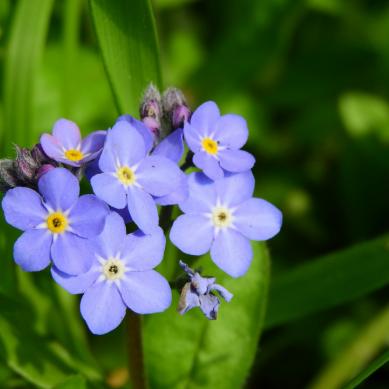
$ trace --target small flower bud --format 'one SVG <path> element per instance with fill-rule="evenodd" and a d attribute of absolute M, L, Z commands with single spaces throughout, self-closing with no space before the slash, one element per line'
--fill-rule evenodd
<path fill-rule="evenodd" d="M 39 178 L 51 170 L 55 168 L 56 167 L 50 164 L 43 164 L 37 171 L 36 175 L 36 179 L 39 180 Z"/>
<path fill-rule="evenodd" d="M 191 113 L 190 109 L 188 107 L 184 94 L 179 89 L 175 88 L 168 88 L 164 93 L 162 99 L 162 103 L 164 114 L 173 129 L 181 128 L 185 122 L 189 120 Z"/>
<path fill-rule="evenodd" d="M 35 177 L 36 171 L 39 165 L 34 159 L 31 154 L 30 150 L 26 148 L 21 148 L 16 145 L 16 152 L 17 154 L 15 162 L 16 164 L 16 172 L 20 181 L 27 181 L 32 182 Z"/>
<path fill-rule="evenodd" d="M 18 185 L 18 179 L 16 175 L 16 173 L 15 164 L 13 160 L 7 159 L 2 159 L 4 160 L 0 160 L 0 190 L 1 192 L 5 192 L 10 189 Z"/>
<path fill-rule="evenodd" d="M 161 121 L 162 110 L 161 109 L 161 97 L 159 92 L 157 88 L 151 83 L 146 90 L 140 107 L 140 117 L 143 122 L 150 130 L 153 134 L 155 138 L 155 143 L 159 142 L 160 135 Z"/>

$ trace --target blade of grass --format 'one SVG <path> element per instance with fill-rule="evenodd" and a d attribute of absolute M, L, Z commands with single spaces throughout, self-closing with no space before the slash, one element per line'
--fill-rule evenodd
<path fill-rule="evenodd" d="M 269 300 L 269 307 L 266 322 L 267 328 L 283 324 L 302 317 L 352 300 L 385 286 L 389 283 L 389 268 L 388 264 L 389 250 L 389 236 L 384 237 L 360 244 L 350 248 L 308 262 L 286 273 L 275 278 L 271 284 Z"/>
<path fill-rule="evenodd" d="M 43 49 L 53 5 L 53 0 L 20 0 L 17 5 L 16 11 L 12 25 L 8 50 L 6 57 L 4 75 L 4 133 L 1 142 L 1 154 L 9 153 L 12 148 L 12 143 L 23 145 L 31 144 L 34 140 L 31 131 L 33 108 L 33 97 L 36 72 Z"/>
<path fill-rule="evenodd" d="M 90 0 L 90 7 L 101 52 L 119 112 L 124 113 L 137 114 L 142 93 L 150 81 L 160 87 L 161 79 L 156 30 L 150 3 L 148 0 L 134 0 L 130 1 L 122 0 Z"/>
<path fill-rule="evenodd" d="M 360 385 L 361 384 L 369 377 L 375 372 L 387 363 L 389 362 L 389 350 L 388 350 L 375 360 L 368 366 L 356 377 L 343 389 L 353 389 Z"/>

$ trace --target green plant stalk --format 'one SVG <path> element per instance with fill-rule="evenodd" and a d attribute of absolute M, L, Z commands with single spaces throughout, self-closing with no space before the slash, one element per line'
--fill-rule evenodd
<path fill-rule="evenodd" d="M 129 311 L 128 318 L 128 363 L 130 378 L 132 385 L 133 389 L 145 389 L 149 386 L 147 384 L 144 366 L 143 348 L 142 329 L 142 316 L 132 312 L 133 311 Z"/>
<path fill-rule="evenodd" d="M 335 389 L 343 387 L 344 384 L 354 378 L 381 350 L 388 342 L 389 338 L 388 328 L 389 327 L 389 305 L 384 309 L 363 329 L 361 333 L 339 356 L 329 363 L 308 388 L 313 389 Z"/>

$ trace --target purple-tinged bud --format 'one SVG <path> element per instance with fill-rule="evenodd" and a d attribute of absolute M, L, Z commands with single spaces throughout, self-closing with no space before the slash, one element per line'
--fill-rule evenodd
<path fill-rule="evenodd" d="M 31 155 L 34 160 L 39 164 L 44 164 L 52 161 L 44 152 L 42 147 L 40 143 L 39 143 L 35 145 L 31 151 Z"/>
<path fill-rule="evenodd" d="M 39 166 L 32 156 L 30 150 L 26 148 L 21 148 L 16 145 L 16 152 L 17 154 L 15 162 L 16 166 L 16 172 L 18 177 L 21 182 L 26 181 L 31 182 L 34 180 L 36 172 Z"/>
<path fill-rule="evenodd" d="M 161 97 L 159 92 L 157 88 L 151 83 L 146 90 L 140 106 L 140 116 L 143 123 L 149 128 L 153 135 L 155 140 L 155 144 L 159 143 L 161 132 L 160 133 L 161 126 L 161 118 L 162 114 L 161 103 Z"/>
<path fill-rule="evenodd" d="M 2 159 L 4 160 L 0 160 L 0 192 L 5 192 L 10 189 L 17 186 L 18 184 L 18 179 L 16 173 L 15 161 L 8 159 Z"/>
<path fill-rule="evenodd" d="M 179 89 L 175 88 L 168 88 L 164 93 L 162 99 L 162 104 L 165 118 L 170 124 L 173 130 L 178 128 L 182 128 L 185 122 L 189 120 L 191 115 L 191 111 L 188 107 L 185 96 Z"/>
<path fill-rule="evenodd" d="M 56 167 L 50 164 L 43 164 L 38 170 L 36 174 L 36 180 L 39 180 L 42 176 L 48 172 Z"/>
<path fill-rule="evenodd" d="M 160 126 L 157 120 L 151 117 L 145 117 L 143 120 L 143 122 L 147 128 L 148 127 L 154 136 L 154 138 L 158 139 L 160 134 L 159 127 L 160 129 Z"/>
<path fill-rule="evenodd" d="M 232 299 L 233 295 L 226 289 L 220 285 L 216 284 L 216 278 L 212 277 L 203 277 L 197 272 L 188 267 L 184 262 L 180 261 L 179 263 L 181 267 L 186 273 L 189 279 L 189 281 L 182 288 L 178 307 L 178 311 L 180 314 L 184 314 L 191 309 L 199 306 L 204 315 L 210 320 L 216 320 L 220 302 L 219 297 L 215 295 L 214 291 L 218 292 L 221 297 L 228 302 Z"/>

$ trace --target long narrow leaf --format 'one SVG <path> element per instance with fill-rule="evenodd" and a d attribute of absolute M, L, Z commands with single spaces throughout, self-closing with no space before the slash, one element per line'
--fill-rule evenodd
<path fill-rule="evenodd" d="M 368 366 L 356 377 L 343 389 L 353 389 L 360 385 L 362 383 L 370 376 L 376 371 L 389 362 L 389 350 L 388 350 L 375 360 Z"/>
<path fill-rule="evenodd" d="M 43 49 L 53 4 L 53 0 L 20 0 L 17 5 L 16 13 L 13 22 L 5 65 L 4 80 L 4 133 L 1 142 L 2 146 L 0 152 L 8 152 L 12 147 L 12 143 L 23 144 L 27 144 L 32 142 L 33 138 L 31 134 L 33 110 L 33 97 L 35 77 L 37 68 Z"/>
<path fill-rule="evenodd" d="M 282 324 L 302 317 L 352 300 L 385 286 L 389 283 L 389 236 L 357 245 L 353 247 L 306 263 L 274 279 L 271 286 L 269 298 L 269 309 L 265 326 L 270 327 Z"/>
<path fill-rule="evenodd" d="M 123 113 L 137 114 L 140 99 L 143 91 L 150 82 L 160 86 L 161 81 L 155 25 L 149 0 L 114 0 L 90 0 L 90 5 L 96 31 L 107 74 L 109 78 L 119 111 Z"/>

